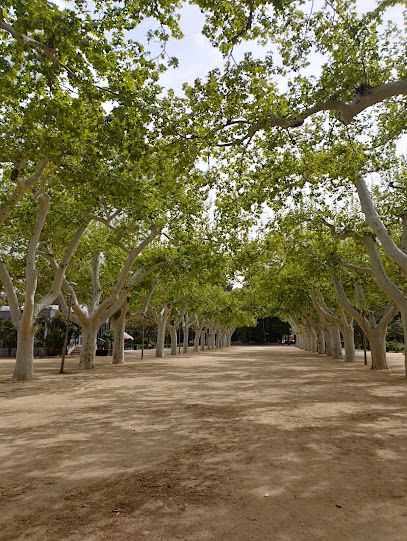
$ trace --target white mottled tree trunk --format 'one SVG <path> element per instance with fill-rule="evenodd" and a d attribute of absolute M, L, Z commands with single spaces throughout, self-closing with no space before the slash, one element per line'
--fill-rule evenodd
<path fill-rule="evenodd" d="M 406 342 L 407 330 L 407 297 L 403 291 L 393 282 L 388 277 L 382 264 L 382 260 L 379 254 L 375 240 L 370 236 L 367 235 L 361 240 L 368 253 L 374 278 L 375 278 L 379 286 L 393 301 L 398 307 L 400 311 L 403 328 L 404 339 L 404 343 Z M 403 219 L 403 226 L 401 240 L 401 251 L 404 255 L 407 251 L 407 214 L 404 214 Z M 407 349 L 405 346 L 404 351 L 405 375 L 407 378 Z M 385 236 L 389 233 L 385 232 Z M 397 263 L 401 266 L 401 262 Z"/>
<path fill-rule="evenodd" d="M 157 334 L 156 351 L 156 355 L 154 356 L 163 358 L 164 356 L 165 333 L 166 327 L 166 321 L 161 321 L 157 323 L 158 330 Z"/>
<path fill-rule="evenodd" d="M 347 362 L 355 362 L 356 358 L 355 354 L 354 333 L 353 326 L 344 326 L 342 333 L 344 341 L 345 356 L 344 361 Z"/>
<path fill-rule="evenodd" d="M 187 306 L 186 304 L 178 315 L 173 321 L 173 323 L 168 322 L 167 318 L 167 325 L 170 333 L 171 343 L 171 355 L 177 355 L 177 332 L 182 323 L 185 314 L 187 310 Z"/>
<path fill-rule="evenodd" d="M 215 326 L 214 318 L 212 317 L 208 324 L 207 331 L 207 349 L 210 350 L 214 348 L 214 333 L 215 335 L 214 324 Z"/>
<path fill-rule="evenodd" d="M 41 185 L 34 195 L 34 200 L 38 202 L 38 212 L 34 228 L 30 237 L 25 262 L 25 283 L 24 306 L 20 306 L 17 294 L 17 290 L 14 286 L 5 262 L 0 257 L 0 279 L 3 285 L 9 304 L 12 321 L 17 331 L 17 349 L 15 369 L 13 376 L 14 381 L 32 379 L 34 359 L 33 351 L 34 345 L 34 336 L 37 329 L 36 320 L 39 314 L 58 297 L 66 268 L 80 239 L 86 228 L 86 224 L 78 229 L 66 250 L 47 293 L 36 302 L 37 285 L 39 272 L 36 267 L 36 261 L 40 239 L 50 207 L 50 196 L 45 193 L 45 184 L 41 181 Z M 45 160 L 37 169 L 38 178 L 42 175 L 48 162 Z M 8 217 L 7 212 L 2 215 L 5 221 Z"/>
<path fill-rule="evenodd" d="M 201 335 L 200 346 L 201 351 L 205 351 L 205 336 L 206 334 L 204 330 L 202 333 L 201 331 Z"/>
<path fill-rule="evenodd" d="M 80 351 L 79 369 L 83 370 L 92 369 L 94 368 L 96 345 L 97 333 L 100 326 L 87 325 L 83 329 L 82 342 L 81 353 Z"/>
<path fill-rule="evenodd" d="M 19 381 L 22 380 L 28 380 L 32 378 L 33 374 L 33 367 L 34 357 L 33 353 L 34 343 L 34 338 L 37 328 L 36 326 L 29 326 L 31 327 L 20 331 L 17 334 L 17 349 L 14 373 L 13 374 L 13 380 Z"/>
<path fill-rule="evenodd" d="M 341 305 L 350 315 L 356 319 L 369 340 L 371 348 L 371 352 L 372 368 L 378 370 L 387 368 L 386 353 L 386 346 L 385 342 L 387 327 L 390 322 L 400 310 L 390 300 L 379 322 L 377 323 L 372 312 L 369 313 L 369 318 L 365 317 L 363 311 L 353 306 L 349 301 L 344 290 L 342 282 L 336 275 L 332 277 L 336 289 L 338 301 Z M 356 282 L 355 286 L 356 290 L 357 298 L 363 299 L 363 292 L 361 282 Z"/>
<path fill-rule="evenodd" d="M 192 324 L 196 323 L 197 317 L 196 312 L 194 312 L 190 317 L 186 311 L 182 319 L 183 342 L 183 353 L 186 354 L 188 353 L 189 337 L 189 330 Z"/>
<path fill-rule="evenodd" d="M 370 330 L 368 336 L 371 352 L 371 368 L 378 370 L 388 369 L 386 357 L 386 332 L 387 328 L 377 327 Z"/>

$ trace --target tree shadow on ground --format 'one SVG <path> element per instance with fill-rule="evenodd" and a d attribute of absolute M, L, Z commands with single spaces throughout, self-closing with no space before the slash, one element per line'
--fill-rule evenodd
<path fill-rule="evenodd" d="M 407 409 L 401 355 L 391 355 L 392 371 L 376 372 L 363 367 L 360 354 L 354 365 L 284 347 L 237 347 L 225 350 L 155 360 L 151 351 L 140 362 L 138 352 L 127 354 L 125 366 L 111 366 L 108 359 L 99 360 L 96 370 L 85 373 L 75 371 L 76 358 L 67 360 L 68 375 L 56 375 L 57 359 L 37 362 L 37 379 L 24 383 L 4 383 L 0 388 L 2 403 L 0 461 L 2 520 L 2 540 L 139 540 L 274 540 L 406 540 L 407 475 L 403 460 L 407 440 L 406 427 Z"/>

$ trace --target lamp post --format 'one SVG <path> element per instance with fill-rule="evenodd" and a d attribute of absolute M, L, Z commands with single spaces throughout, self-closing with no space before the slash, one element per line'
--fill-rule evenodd
<path fill-rule="evenodd" d="M 61 361 L 60 370 L 60 374 L 64 374 L 64 365 L 67 348 L 68 337 L 69 333 L 69 326 L 71 310 L 72 302 L 72 297 L 73 293 L 71 292 L 72 293 L 68 293 L 69 300 L 68 309 L 68 314 L 66 328 L 64 342 Z M 70 281 L 69 286 L 76 286 L 76 283 Z"/>

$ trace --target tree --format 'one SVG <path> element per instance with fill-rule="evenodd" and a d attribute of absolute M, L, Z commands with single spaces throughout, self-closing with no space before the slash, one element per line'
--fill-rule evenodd
<path fill-rule="evenodd" d="M 102 259 L 102 252 L 96 249 L 92 257 L 91 266 L 91 273 L 92 293 L 89 305 L 80 303 L 74 287 L 66 277 L 63 282 L 64 292 L 72 296 L 73 320 L 83 328 L 83 335 L 79 369 L 89 369 L 94 367 L 97 333 L 102 324 L 122 307 L 131 291 L 146 277 L 162 264 L 164 260 L 159 260 L 145 265 L 141 264 L 135 269 L 133 268 L 138 257 L 149 244 L 153 242 L 159 233 L 157 230 L 153 230 L 143 238 L 138 235 L 133 235 L 133 241 L 127 250 L 127 256 L 122 263 L 113 270 L 113 276 L 109 272 L 111 281 L 108 288 L 103 287 L 100 278 Z M 64 312 L 67 312 L 67 306 L 61 296 L 61 304 Z M 55 262 L 52 256 L 48 256 L 55 272 Z M 110 254 L 104 253 L 104 260 Z"/>
<path fill-rule="evenodd" d="M 65 336 L 67 321 L 65 317 L 58 311 L 53 317 L 45 320 L 44 325 L 44 335 L 43 342 L 49 356 L 60 355 L 62 352 Z M 72 338 L 77 338 L 80 334 L 80 328 L 70 321 L 68 333 L 68 345 Z"/>
<path fill-rule="evenodd" d="M 33 204 L 29 205 L 33 211 L 31 224 L 32 232 L 26 230 L 26 243 L 17 244 L 18 248 L 22 247 L 25 260 L 21 265 L 24 273 L 24 283 L 17 286 L 12 276 L 15 265 L 20 254 L 3 243 L 2 258 L 0 262 L 0 278 L 7 296 L 13 323 L 17 330 L 17 348 L 16 361 L 13 379 L 19 380 L 30 379 L 33 373 L 33 355 L 34 337 L 37 330 L 36 320 L 40 313 L 56 299 L 59 293 L 66 269 L 81 238 L 87 227 L 89 220 L 85 218 L 74 231 L 71 227 L 71 239 L 69 239 L 69 229 L 65 230 L 69 240 L 65 245 L 59 264 L 55 260 L 55 273 L 54 278 L 49 280 L 47 286 L 42 288 L 43 292 L 36 298 L 39 275 L 37 267 L 37 253 L 50 207 L 51 197 L 45 191 L 44 185 L 35 193 Z M 18 222 L 24 221 L 27 226 L 27 207 L 15 215 L 14 223 L 9 227 L 3 227 L 5 235 L 11 232 L 15 235 Z M 19 298 L 23 298 L 23 308 Z M 38 208 L 34 208 L 38 201 Z M 12 237 L 8 236 L 6 242 Z M 20 236 L 21 229 L 17 232 Z"/>

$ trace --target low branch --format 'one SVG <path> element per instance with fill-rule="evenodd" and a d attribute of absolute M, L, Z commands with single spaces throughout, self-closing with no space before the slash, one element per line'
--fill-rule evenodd
<path fill-rule="evenodd" d="M 348 238 L 352 238 L 357 234 L 353 231 L 345 231 L 341 233 L 338 233 L 335 226 L 323 218 L 321 218 L 321 222 L 328 227 L 333 238 L 341 240 L 344 240 Z"/>
<path fill-rule="evenodd" d="M 357 190 L 362 210 L 365 216 L 366 222 L 372 229 L 379 239 L 386 254 L 407 273 L 407 254 L 397 246 L 378 214 L 374 205 L 365 181 L 363 178 L 359 177 L 355 185 Z"/>
<path fill-rule="evenodd" d="M 26 180 L 21 179 L 20 175 L 20 171 L 26 164 L 28 160 L 26 159 L 21 159 L 15 166 L 12 172 L 12 180 L 16 181 L 17 185 L 14 191 L 4 204 L 0 205 L 0 226 L 3 225 L 6 220 L 11 214 L 14 208 L 18 203 L 26 192 L 42 177 L 49 163 L 48 159 L 41 160 L 38 164 L 35 172 Z"/>
<path fill-rule="evenodd" d="M 286 118 L 269 118 L 253 124 L 247 133 L 244 139 L 251 137 L 258 131 L 270 127 L 293 128 L 300 127 L 308 117 L 323 111 L 336 111 L 341 114 L 340 119 L 343 124 L 347 125 L 351 123 L 354 117 L 369 107 L 393 97 L 407 94 L 407 79 L 404 80 L 391 82 L 360 92 L 356 93 L 352 101 L 348 104 L 338 100 L 333 100 L 316 104 L 290 120 Z"/>
<path fill-rule="evenodd" d="M 364 267 L 351 264 L 339 258 L 339 259 L 336 260 L 340 266 L 341 266 L 355 273 L 361 274 L 359 273 L 367 274 L 373 276 L 373 272 L 371 268 L 369 267 Z"/>
<path fill-rule="evenodd" d="M 57 53 L 57 49 L 54 47 L 50 47 L 34 39 L 22 34 L 19 34 L 12 25 L 9 24 L 4 21 L 4 13 L 2 8 L 0 6 L 0 30 L 3 30 L 11 35 L 16 41 L 22 45 L 27 45 L 38 49 L 42 51 L 49 59 L 53 59 Z"/>

